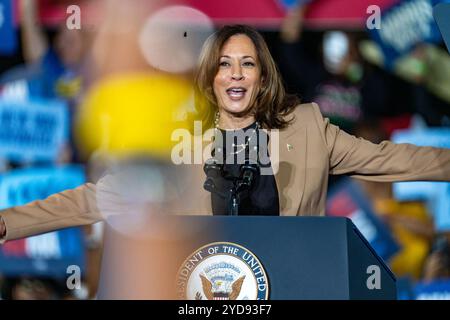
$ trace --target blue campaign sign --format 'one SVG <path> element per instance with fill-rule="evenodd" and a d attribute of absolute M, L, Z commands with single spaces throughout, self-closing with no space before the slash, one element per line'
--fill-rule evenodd
<path fill-rule="evenodd" d="M 65 190 L 77 187 L 85 182 L 84 167 L 77 165 L 71 165 L 67 166 L 57 167 L 31 168 L 19 169 L 8 172 L 0 176 L 0 209 L 8 208 L 13 206 L 22 205 L 32 201 L 45 198 L 55 193 Z"/>
<path fill-rule="evenodd" d="M 379 44 L 383 51 L 385 60 L 385 64 L 387 68 L 392 68 L 397 58 L 407 55 L 412 50 L 420 43 L 424 42 L 433 43 L 438 43 L 443 41 L 433 16 L 433 7 L 437 4 L 446 1 L 440 0 L 404 0 L 399 3 L 383 11 L 381 17 L 381 28 L 370 30 L 371 37 Z"/>
<path fill-rule="evenodd" d="M 277 1 L 281 4 L 284 9 L 287 10 L 297 7 L 297 6 L 306 4 L 312 1 L 313 0 L 275 0 Z"/>
<path fill-rule="evenodd" d="M 398 130 L 394 132 L 392 136 L 392 140 L 396 143 L 411 143 L 420 146 L 428 146 L 444 148 L 450 148 L 450 128 L 432 128 L 409 130 Z"/>
<path fill-rule="evenodd" d="M 72 271 L 71 266 L 76 266 L 83 276 L 85 269 L 85 258 L 83 242 L 84 238 L 81 228 L 71 228 L 55 232 L 49 233 L 24 239 L 7 242 L 0 249 L 0 273 L 6 276 L 38 276 L 64 279 L 68 277 Z"/>
<path fill-rule="evenodd" d="M 391 234 L 387 226 L 377 217 L 372 208 L 367 197 L 360 188 L 350 178 L 345 178 L 334 187 L 329 194 L 327 201 L 327 216 L 344 216 L 350 218 L 355 225 L 363 235 L 380 257 L 387 261 L 392 256 L 397 253 L 400 247 Z"/>
<path fill-rule="evenodd" d="M 450 183 L 442 182 L 401 182 L 393 184 L 393 189 L 394 197 L 401 201 L 426 201 L 429 211 L 434 215 L 435 228 L 439 231 L 450 231 Z M 396 143 L 411 143 L 420 146 L 427 146 L 445 148 L 450 148 L 450 128 L 431 128 L 430 129 L 410 130 L 400 130 L 395 132 L 392 136 L 392 141 Z"/>
<path fill-rule="evenodd" d="M 400 300 L 415 300 L 415 297 L 413 287 L 413 280 L 407 277 L 400 277 L 402 278 L 397 278 L 396 284 L 397 288 L 397 299 Z"/>
<path fill-rule="evenodd" d="M 67 267 L 72 266 L 78 266 L 82 272 L 85 268 L 85 259 L 83 249 L 83 234 L 80 228 L 72 228 L 24 239 L 8 242 L 0 248 L 0 273 L 11 276 L 24 275 L 59 277 L 67 277 Z M 76 187 L 85 182 L 85 176 L 83 166 L 71 165 L 70 166 L 60 167 L 17 169 L 0 176 L 0 208 L 22 205 L 34 200 L 44 199 L 54 193 Z"/>
<path fill-rule="evenodd" d="M 62 148 L 68 139 L 69 127 L 68 111 L 65 102 L 58 100 L 15 100 L 0 98 L 0 156 L 13 161 L 39 161 L 54 162 Z"/>
<path fill-rule="evenodd" d="M 447 183 L 446 186 L 440 188 L 437 195 L 437 200 L 434 205 L 434 209 L 435 227 L 437 231 L 442 232 L 450 232 L 450 183 Z"/>
<path fill-rule="evenodd" d="M 16 31 L 13 24 L 13 0 L 0 0 L 0 53 L 5 55 L 12 54 L 17 50 L 17 44 Z"/>
<path fill-rule="evenodd" d="M 448 50 L 450 53 L 450 18 L 449 20 L 450 14 L 450 3 L 440 3 L 434 7 L 434 9 L 433 13 L 436 21 Z"/>
<path fill-rule="evenodd" d="M 435 281 L 427 283 L 419 283 L 415 285 L 414 292 L 417 300 L 450 300 L 450 280 L 438 280 L 440 281 Z"/>

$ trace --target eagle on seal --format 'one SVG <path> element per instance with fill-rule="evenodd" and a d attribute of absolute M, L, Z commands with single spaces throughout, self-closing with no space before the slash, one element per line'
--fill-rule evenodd
<path fill-rule="evenodd" d="M 219 300 L 220 298 L 230 300 L 236 300 L 239 295 L 240 294 L 245 277 L 245 275 L 239 278 L 236 281 L 235 280 L 231 286 L 233 291 L 229 292 L 214 292 L 212 291 L 213 285 L 209 279 L 202 275 L 200 275 L 200 279 L 201 277 L 203 291 L 205 295 L 208 300 Z"/>

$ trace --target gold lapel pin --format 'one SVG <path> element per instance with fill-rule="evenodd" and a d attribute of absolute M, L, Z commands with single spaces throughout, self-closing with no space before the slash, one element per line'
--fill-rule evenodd
<path fill-rule="evenodd" d="M 293 145 L 289 144 L 287 144 L 287 147 L 288 151 L 292 151 L 293 149 Z"/>

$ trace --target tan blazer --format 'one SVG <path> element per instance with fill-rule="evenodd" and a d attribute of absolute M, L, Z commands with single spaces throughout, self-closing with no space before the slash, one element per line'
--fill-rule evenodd
<path fill-rule="evenodd" d="M 314 103 L 299 105 L 293 113 L 294 120 L 288 128 L 279 131 L 279 160 L 275 159 L 269 148 L 279 195 L 281 216 L 324 215 L 329 174 L 337 175 L 344 174 L 361 179 L 380 182 L 422 180 L 450 181 L 450 149 L 419 147 L 408 144 L 394 144 L 386 140 L 378 145 L 345 133 L 322 117 L 318 106 Z M 111 199 L 107 203 L 108 209 L 118 211 L 127 209 L 115 200 L 114 190 L 111 185 L 114 178 L 102 179 L 96 184 L 87 183 L 77 188 L 59 193 L 41 201 L 35 201 L 29 204 L 0 211 L 0 216 L 4 219 L 7 229 L 6 240 L 25 237 L 67 227 L 91 224 L 104 219 L 99 209 L 98 199 Z M 210 194 L 202 188 L 206 177 L 203 171 L 203 164 L 188 166 L 190 186 L 180 199 L 181 207 L 173 210 L 178 214 L 212 215 Z M 269 132 L 271 140 L 274 131 Z"/>

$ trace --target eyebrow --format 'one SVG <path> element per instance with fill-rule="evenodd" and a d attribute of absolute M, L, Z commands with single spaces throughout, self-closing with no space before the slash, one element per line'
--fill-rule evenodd
<path fill-rule="evenodd" d="M 249 58 L 251 58 L 255 60 L 255 58 L 251 56 L 245 55 L 247 56 L 243 56 L 242 59 Z M 227 55 L 223 55 L 219 58 L 230 58 L 231 60 L 231 57 Z"/>

